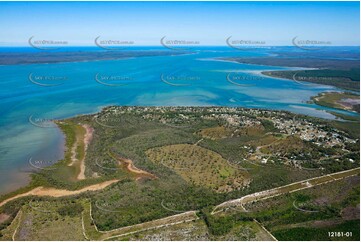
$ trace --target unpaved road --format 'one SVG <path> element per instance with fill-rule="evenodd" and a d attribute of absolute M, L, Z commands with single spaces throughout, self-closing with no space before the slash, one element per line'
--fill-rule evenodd
<path fill-rule="evenodd" d="M 174 225 L 182 223 L 185 223 L 193 221 L 200 219 L 199 218 L 196 213 L 198 211 L 189 211 L 166 217 L 146 222 L 119 228 L 107 231 L 102 231 L 97 228 L 96 224 L 93 219 L 92 215 L 92 211 L 91 204 L 89 204 L 89 211 L 84 211 L 88 214 L 85 216 L 90 216 L 89 218 L 93 223 L 93 228 L 97 232 L 99 237 L 95 240 L 103 240 L 101 241 L 112 239 L 123 236 L 129 235 L 140 232 L 155 229 Z M 86 231 L 85 226 L 83 226 L 83 233 L 86 237 L 87 232 Z M 82 218 L 84 222 L 84 215 L 83 213 Z"/>
<path fill-rule="evenodd" d="M 358 175 L 360 171 L 360 168 L 354 168 L 354 169 L 343 171 L 325 175 L 318 177 L 305 180 L 293 183 L 283 186 L 251 194 L 245 196 L 238 199 L 230 200 L 216 206 L 212 212 L 214 214 L 220 212 L 224 209 L 227 209 L 233 207 L 239 207 L 246 211 L 243 206 L 244 204 L 273 197 L 281 195 L 286 193 L 290 193 L 309 188 L 319 185 L 338 180 L 343 179 L 347 177 Z"/>
<path fill-rule="evenodd" d="M 19 194 L 13 197 L 9 198 L 5 200 L 0 203 L 0 207 L 4 205 L 9 202 L 18 198 L 29 196 L 44 196 L 59 197 L 75 195 L 85 192 L 90 191 L 94 191 L 101 190 L 119 181 L 120 180 L 110 180 L 104 182 L 88 186 L 81 189 L 72 191 L 70 190 L 66 190 L 53 188 L 39 187 L 33 189 L 25 193 Z"/>
<path fill-rule="evenodd" d="M 348 170 L 340 172 L 330 174 L 297 182 L 269 190 L 247 195 L 239 199 L 236 199 L 225 202 L 215 207 L 212 214 L 215 214 L 222 211 L 222 209 L 226 209 L 234 206 L 238 206 L 245 211 L 247 210 L 243 206 L 243 204 L 248 203 L 254 201 L 265 199 L 284 194 L 288 192 L 295 192 L 299 190 L 310 188 L 315 186 L 357 175 L 359 174 L 359 167 L 354 169 Z M 96 231 L 104 234 L 103 239 L 112 239 L 123 236 L 139 232 L 146 230 L 156 229 L 157 228 L 174 225 L 179 223 L 192 221 L 199 218 L 196 214 L 197 211 L 190 211 L 179 214 L 180 216 L 185 215 L 193 214 L 194 218 L 187 220 L 183 218 L 176 215 L 144 223 L 120 228 L 109 231 L 99 231 L 95 225 Z M 277 240 L 269 231 L 264 228 L 262 224 L 255 220 L 255 222 L 261 226 L 261 227 L 272 239 Z M 166 221 L 170 218 L 175 219 L 174 221 Z M 91 210 L 90 208 L 90 216 L 92 220 Z M 107 235 L 108 237 L 104 236 Z M 154 223 L 155 221 L 156 225 Z"/>
<path fill-rule="evenodd" d="M 70 190 L 66 190 L 54 188 L 38 187 L 31 190 L 25 193 L 19 194 L 13 197 L 6 199 L 0 203 L 0 207 L 4 205 L 9 202 L 18 198 L 29 196 L 44 196 L 59 197 L 75 195 L 88 191 L 95 191 L 104 189 L 110 185 L 119 181 L 118 179 L 114 179 L 85 187 L 81 189 L 72 191 Z M 145 177 L 153 179 L 157 179 L 156 176 L 148 172 L 142 170 L 134 166 L 134 165 L 131 159 L 118 158 L 120 163 L 121 162 L 124 164 L 126 169 L 130 172 L 136 174 L 137 176 L 136 180 Z"/>
<path fill-rule="evenodd" d="M 87 153 L 87 149 L 89 145 L 91 140 L 92 140 L 94 129 L 88 125 L 86 124 L 82 126 L 86 131 L 86 132 L 83 139 L 84 145 L 84 156 L 80 161 L 80 165 L 79 163 L 80 169 L 79 173 L 77 177 L 78 180 L 82 180 L 86 179 L 85 174 L 85 158 Z"/>
<path fill-rule="evenodd" d="M 211 214 L 215 214 L 233 206 L 238 206 L 243 208 L 243 204 L 255 201 L 266 199 L 288 193 L 294 192 L 335 181 L 349 177 L 354 176 L 359 174 L 361 168 L 356 168 L 350 170 L 329 174 L 322 176 L 301 181 L 293 183 L 283 186 L 247 195 L 238 199 L 230 200 L 216 206 Z M 22 197 L 34 195 L 35 196 L 46 196 L 59 197 L 79 194 L 83 192 L 100 190 L 105 188 L 114 183 L 118 182 L 120 180 L 112 180 L 93 185 L 74 191 L 65 190 L 50 188 L 39 187 L 25 193 L 17 195 L 8 199 L 7 199 L 0 203 L 0 207 L 9 202 L 15 199 Z M 98 232 L 108 235 L 107 239 L 118 237 L 128 234 L 139 232 L 139 230 L 133 231 L 138 225 L 140 230 L 147 230 L 170 225 L 180 223 L 179 219 L 175 219 L 175 221 L 166 221 L 170 218 L 174 219 L 177 217 L 179 218 L 181 214 L 140 224 L 117 229 L 110 231 L 100 231 L 95 227 Z M 155 176 L 152 174 L 136 168 L 130 160 L 124 159 L 128 161 L 121 160 L 127 164 L 127 169 L 132 172 L 143 175 L 145 174 L 150 175 L 154 178 Z M 182 215 L 192 215 L 198 218 L 196 215 L 196 211 L 183 212 Z M 184 218 L 182 218 L 183 222 L 185 222 Z M 156 226 L 153 225 L 156 221 Z M 91 209 L 90 211 L 90 218 L 91 216 Z M 190 221 L 195 219 L 191 218 Z M 153 226 L 149 226 L 151 223 Z M 129 228 L 131 231 L 127 231 Z"/>
<path fill-rule="evenodd" d="M 70 166 L 79 165 L 79 172 L 77 176 L 77 180 L 82 180 L 86 179 L 85 174 L 85 160 L 87 149 L 92 139 L 94 130 L 91 126 L 85 124 L 81 126 L 85 129 L 85 133 L 83 137 L 76 137 L 76 141 L 75 141 L 71 150 L 71 160 L 72 162 L 68 165 Z M 76 152 L 79 142 L 83 142 L 84 146 L 84 155 L 79 161 L 76 157 L 78 153 Z"/>

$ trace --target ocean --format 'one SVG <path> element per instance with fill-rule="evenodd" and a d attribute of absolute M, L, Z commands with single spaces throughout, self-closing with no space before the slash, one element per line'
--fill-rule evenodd
<path fill-rule="evenodd" d="M 274 54 L 272 47 L 247 51 L 240 51 L 224 47 L 206 47 L 191 50 L 189 54 L 139 57 L 111 60 L 34 64 L 0 65 L 0 131 L 0 194 L 8 192 L 27 184 L 31 168 L 30 159 L 55 162 L 63 157 L 64 138 L 61 132 L 51 124 L 51 120 L 67 118 L 72 116 L 97 112 L 103 107 L 110 105 L 171 106 L 225 106 L 284 110 L 329 119 L 336 118 L 326 111 L 332 109 L 308 103 L 310 97 L 326 91 L 339 91 L 335 87 L 297 82 L 290 80 L 266 77 L 259 73 L 265 70 L 286 70 L 295 68 L 250 65 L 216 59 L 238 56 L 243 57 L 269 56 Z M 18 53 L 35 51 L 29 48 L 11 48 L 11 52 Z M 276 47 L 282 51 L 290 51 L 290 47 Z M 137 49 L 143 50 L 156 49 L 156 47 L 145 47 Z M 2 47 L 0 54 L 10 50 Z M 353 112 L 344 112 L 355 116 Z M 89 47 L 82 50 L 89 51 Z"/>

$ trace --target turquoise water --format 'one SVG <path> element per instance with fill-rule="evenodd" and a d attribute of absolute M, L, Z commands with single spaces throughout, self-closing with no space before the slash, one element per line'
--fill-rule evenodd
<path fill-rule="evenodd" d="M 302 84 L 288 80 L 264 77 L 258 73 L 264 70 L 282 70 L 288 68 L 241 64 L 232 62 L 214 60 L 219 57 L 248 56 L 264 56 L 269 55 L 266 49 L 251 52 L 230 50 L 225 48 L 204 48 L 192 54 L 182 55 L 132 58 L 120 60 L 67 63 L 22 65 L 0 66 L 0 109 L 1 113 L 0 126 L 0 193 L 7 192 L 28 183 L 29 159 L 45 160 L 54 162 L 63 156 L 63 138 L 58 129 L 46 124 L 39 119 L 51 120 L 99 111 L 104 106 L 115 105 L 198 106 L 208 106 L 213 105 L 286 110 L 329 119 L 335 118 L 323 107 L 305 103 L 310 97 L 320 92 L 338 90 L 334 87 L 309 84 Z M 61 84 L 54 86 L 39 86 L 29 80 L 29 74 L 32 80 L 44 84 Z M 58 80 L 38 80 L 38 77 L 56 77 Z"/>

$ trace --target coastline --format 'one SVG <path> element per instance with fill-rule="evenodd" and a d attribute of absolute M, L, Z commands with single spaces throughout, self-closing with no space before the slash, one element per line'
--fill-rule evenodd
<path fill-rule="evenodd" d="M 35 184 L 38 185 L 23 192 L 9 196 L 6 199 L 0 198 L 0 207 L 11 201 L 18 204 L 18 200 L 14 201 L 15 199 L 22 198 L 19 202 L 28 201 L 28 196 L 44 197 L 48 196 L 58 198 L 65 196 L 70 196 L 77 195 L 83 192 L 89 192 L 107 188 L 109 186 L 119 181 L 123 181 L 123 177 L 113 177 L 110 175 L 103 175 L 103 181 L 94 179 L 95 183 L 90 185 L 79 181 L 80 187 L 75 189 L 70 189 L 66 187 L 61 188 L 52 186 L 47 187 L 40 183 Z M 111 118 L 113 116 L 106 116 L 108 114 L 114 114 L 116 118 L 118 114 L 122 116 L 123 110 L 125 115 L 130 114 L 135 114 L 138 118 L 142 119 L 143 115 L 143 111 L 149 111 L 149 114 L 156 114 L 159 112 L 183 113 L 188 111 L 191 113 L 202 113 L 206 116 L 208 115 L 203 111 L 209 109 L 208 112 L 221 115 L 225 113 L 230 113 L 234 115 L 241 114 L 245 110 L 252 111 L 247 114 L 255 115 L 255 117 L 262 117 L 261 113 L 264 109 L 224 107 L 214 107 L 216 106 L 201 107 L 193 106 L 194 110 L 188 108 L 190 107 L 164 107 L 166 110 L 162 110 L 158 107 L 152 107 L 150 111 L 148 107 L 131 106 L 132 108 L 128 108 L 129 106 L 107 106 L 102 111 L 105 116 Z M 140 179 L 143 178 L 157 179 L 157 177 L 151 174 L 159 174 L 153 171 L 147 172 L 147 168 L 140 166 L 140 169 L 135 166 L 132 161 L 133 158 L 127 158 L 128 154 L 115 149 L 114 151 L 117 159 L 122 163 L 118 165 L 125 168 L 132 174 L 131 178 L 137 183 L 141 184 Z M 69 135 L 69 130 L 71 130 L 71 125 L 83 127 L 83 125 L 88 124 L 96 128 L 98 133 L 99 137 L 106 138 L 100 134 L 102 128 L 94 123 L 92 117 L 95 115 L 87 115 L 81 116 L 77 115 L 76 118 L 72 118 L 56 122 L 59 127 L 67 134 L 66 139 L 68 140 L 73 135 Z M 288 111 L 276 110 L 272 110 L 266 109 L 272 111 L 272 117 L 291 117 L 296 118 L 294 114 Z M 307 119 L 308 122 L 316 121 L 316 118 L 301 115 L 296 117 L 303 121 L 303 116 Z M 59 163 L 53 166 L 66 166 L 67 164 L 65 159 L 63 162 L 59 161 Z M 88 143 L 90 137 L 85 135 L 84 136 L 84 144 Z M 109 187 L 110 190 L 118 190 L 114 187 Z M 75 144 L 67 142 L 68 147 Z M 128 146 L 124 146 L 125 150 L 128 150 Z M 54 180 L 58 179 L 60 177 L 54 177 Z M 109 132 L 106 128 L 105 133 Z M 116 154 L 122 154 L 121 157 Z M 161 175 L 160 178 L 158 181 L 162 180 Z M 78 196 L 81 197 L 86 194 L 80 195 Z M 110 131 L 113 135 L 115 132 Z M 13 202 L 8 205 L 12 206 Z M 135 157 L 134 161 L 138 161 Z M 254 112 L 255 109 L 259 112 Z M 149 121 L 155 121 L 151 119 Z M 109 141 L 114 142 L 114 140 Z M 67 151 L 69 154 L 69 149 Z"/>
<path fill-rule="evenodd" d="M 356 113 L 360 113 L 359 109 L 358 112 L 354 109 L 353 105 L 360 105 L 360 96 L 347 93 L 348 92 L 328 92 L 326 93 L 322 93 L 316 96 L 311 97 L 312 101 L 322 106 L 329 107 L 342 110 L 349 111 Z M 329 99 L 324 101 L 322 99 Z M 352 103 L 353 101 L 354 100 L 357 102 Z M 349 102 L 346 101 L 349 100 Z"/>
<path fill-rule="evenodd" d="M 220 58 L 213 58 L 208 60 L 219 61 L 224 61 L 228 62 L 248 65 L 267 66 L 278 68 L 286 68 L 288 69 L 274 70 L 262 70 L 261 73 L 268 77 L 290 80 L 301 83 L 302 82 L 330 86 L 348 91 L 352 91 L 359 92 L 360 84 L 360 80 L 356 81 L 351 79 L 351 77 L 354 72 L 351 65 L 350 69 L 343 69 L 346 67 L 339 63 L 332 63 L 321 64 L 318 62 L 320 59 L 313 60 L 315 65 L 319 67 L 307 67 L 313 64 L 313 62 L 309 63 L 311 61 L 306 61 L 308 59 L 301 59 L 301 61 L 305 61 L 303 67 L 298 64 L 292 63 L 282 63 L 285 61 L 281 58 L 277 58 L 273 61 L 282 61 L 278 64 L 273 64 L 269 63 L 270 59 L 274 59 L 274 57 L 230 57 L 226 58 L 222 57 Z M 308 72 L 306 71 L 315 72 L 313 76 L 312 75 L 307 77 L 310 80 L 295 80 L 295 75 L 299 72 Z M 346 77 L 340 77 L 339 72 L 336 76 L 328 75 L 321 75 L 317 72 L 322 72 L 324 70 L 340 72 L 341 71 L 348 73 L 349 77 L 344 73 Z M 341 79 L 341 82 L 335 82 L 335 79 Z M 289 58 L 291 62 L 295 59 Z M 353 62 L 357 62 L 357 60 L 352 60 Z M 358 87 L 354 86 L 358 83 Z M 353 67 L 358 69 L 359 67 Z M 312 78 L 317 80 L 311 80 Z"/>
<path fill-rule="evenodd" d="M 117 105 L 113 103 L 114 104 L 105 105 L 101 105 L 97 107 L 92 111 L 85 113 L 81 113 L 70 116 L 60 120 L 59 121 L 65 120 L 80 116 L 86 116 L 90 115 L 90 116 L 98 114 L 107 109 L 110 107 L 117 106 L 125 106 L 123 105 Z M 302 114 L 286 110 L 267 108 L 250 108 L 242 106 L 236 106 L 238 107 L 230 106 L 226 106 L 211 105 L 207 106 L 202 106 L 202 108 L 213 107 L 237 108 L 247 109 L 266 110 L 294 113 L 298 115 L 303 115 L 308 116 L 314 118 L 320 118 L 310 115 Z M 32 175 L 28 175 L 29 179 L 26 181 L 29 181 L 25 183 L 21 186 L 10 191 L 0 194 L 0 198 L 10 193 L 17 193 L 18 190 L 27 189 L 33 182 Z M 59 128 L 58 124 L 56 128 L 59 130 L 59 135 L 62 135 L 61 139 L 66 139 L 66 134 L 64 134 L 63 130 Z M 60 147 L 64 154 L 64 157 L 66 154 L 66 150 L 72 150 L 68 148 L 64 142 L 64 147 Z M 200 107 L 198 106 L 171 106 L 174 107 Z M 144 105 L 144 107 L 156 107 L 153 105 Z M 85 168 L 82 166 L 82 173 L 84 172 Z M 331 113 L 331 115 L 337 117 L 335 114 Z M 57 163 L 62 162 L 62 160 L 58 160 Z M 129 107 L 136 106 L 134 105 L 129 105 Z M 80 177 L 83 178 L 82 174 Z M 159 107 L 163 107 L 161 106 L 156 106 Z M 163 106 L 166 107 L 170 107 L 168 106 Z M 345 120 L 343 121 L 347 121 L 349 120 Z M 328 112 L 327 109 L 326 112 Z"/>

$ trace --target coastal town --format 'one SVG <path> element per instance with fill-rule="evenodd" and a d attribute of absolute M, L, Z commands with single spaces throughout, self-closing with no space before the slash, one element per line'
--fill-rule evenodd
<path fill-rule="evenodd" d="M 352 163 L 358 160 L 359 152 L 356 147 L 359 140 L 351 137 L 345 132 L 337 129 L 318 119 L 283 111 L 226 107 L 130 107 L 109 107 L 103 111 L 103 119 L 108 115 L 113 118 L 131 114 L 139 115 L 144 119 L 150 121 L 156 121 L 171 127 L 176 127 L 184 129 L 195 129 L 194 132 L 197 133 L 197 123 L 201 121 L 204 122 L 212 122 L 216 125 L 225 128 L 216 132 L 224 132 L 218 137 L 229 138 L 237 138 L 254 135 L 254 140 L 250 139 L 249 142 L 246 142 L 239 148 L 245 150 L 245 155 L 243 159 L 260 164 L 265 164 L 268 162 L 286 164 L 301 168 L 305 165 L 322 169 L 322 162 L 338 162 L 342 161 Z M 262 134 L 262 138 L 268 137 L 270 141 L 264 144 L 258 143 L 258 136 Z M 212 139 L 212 137 L 206 136 L 202 138 L 208 138 Z"/>

